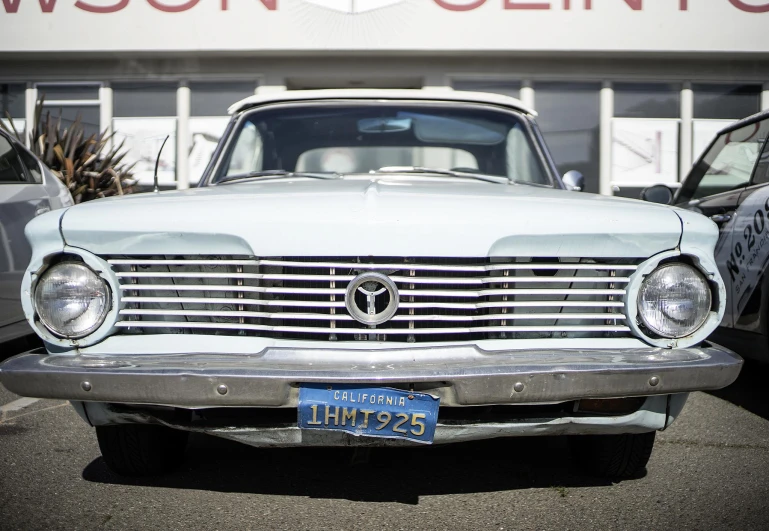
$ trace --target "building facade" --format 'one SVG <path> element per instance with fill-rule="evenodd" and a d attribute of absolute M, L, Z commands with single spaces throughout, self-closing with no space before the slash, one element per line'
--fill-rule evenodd
<path fill-rule="evenodd" d="M 68 123 L 79 117 L 88 132 L 114 132 L 113 142 L 122 142 L 141 182 L 150 182 L 158 148 L 168 134 L 176 145 L 161 156 L 160 182 L 181 188 L 196 184 L 227 121 L 226 109 L 231 103 L 256 92 L 316 88 L 359 87 L 429 88 L 491 91 L 515 96 L 538 111 L 540 126 L 562 173 L 576 168 L 586 176 L 588 191 L 636 197 L 641 187 L 657 183 L 677 185 L 717 130 L 735 120 L 769 108 L 769 0 L 8 0 L 0 0 L 0 113 L 19 131 L 34 121 L 36 102 L 43 98 L 44 110 Z"/>

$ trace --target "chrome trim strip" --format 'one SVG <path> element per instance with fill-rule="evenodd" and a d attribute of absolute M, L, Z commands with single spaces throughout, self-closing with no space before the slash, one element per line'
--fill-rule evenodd
<path fill-rule="evenodd" d="M 625 320 L 624 314 L 616 313 L 608 313 L 592 314 L 569 312 L 571 313 L 530 313 L 508 314 L 491 314 L 470 316 L 454 315 L 396 315 L 389 320 L 394 321 L 445 321 L 449 322 L 458 321 L 511 320 L 567 320 L 572 319 L 583 320 Z M 191 316 L 200 316 L 236 319 L 240 317 L 251 318 L 294 319 L 323 320 L 353 320 L 351 316 L 344 314 L 262 312 L 242 311 L 186 310 L 140 309 L 124 309 L 119 311 L 119 315 Z M 140 321 L 131 321 L 134 325 Z M 240 299 L 233 299 L 239 303 Z"/>
<path fill-rule="evenodd" d="M 143 321 L 122 321 L 116 323 L 115 327 L 126 328 L 169 328 L 192 329 L 222 329 L 264 331 L 306 333 L 342 333 L 366 335 L 370 334 L 383 335 L 432 334 L 445 334 L 497 332 L 627 332 L 631 329 L 626 326 L 592 325 L 576 326 L 499 326 L 432 328 L 409 328 L 399 329 L 389 328 L 385 329 L 375 328 L 337 328 L 315 327 L 280 326 L 231 323 L 199 322 Z"/>
<path fill-rule="evenodd" d="M 474 310 L 486 308 L 509 308 L 513 307 L 530 308 L 544 307 L 551 308 L 563 307 L 572 308 L 624 308 L 624 303 L 620 301 L 498 301 L 477 303 L 401 302 L 399 307 L 404 308 L 424 309 L 428 308 Z M 143 303 L 147 304 L 162 303 L 191 304 L 232 304 L 236 301 L 243 305 L 282 306 L 325 308 L 333 307 L 337 308 L 346 306 L 343 301 L 308 301 L 244 299 L 205 297 L 201 298 L 187 297 L 155 297 L 127 296 L 120 299 L 127 303 Z"/>
<path fill-rule="evenodd" d="M 428 271 L 469 272 L 482 272 L 508 269 L 513 270 L 612 270 L 635 271 L 638 266 L 630 265 L 595 264 L 583 263 L 560 263 L 550 264 L 528 263 L 499 263 L 479 265 L 437 265 L 404 263 L 374 264 L 345 262 L 287 261 L 263 259 L 241 260 L 192 259 L 187 260 L 143 259 L 111 259 L 107 262 L 112 265 L 201 265 L 220 266 L 224 265 L 301 267 L 308 268 L 364 269 L 369 270 L 384 269 Z"/>
<path fill-rule="evenodd" d="M 135 303 L 154 304 L 163 303 L 186 304 L 231 304 L 236 303 L 242 305 L 279 306 L 308 307 L 318 308 L 339 307 L 345 307 L 344 301 L 335 302 L 325 301 L 305 301 L 283 300 L 260 300 L 260 299 L 207 297 L 200 298 L 188 297 L 158 297 L 150 296 L 146 297 L 136 296 L 124 296 L 121 300 L 127 303 Z"/>
<path fill-rule="evenodd" d="M 246 286 L 239 286 L 228 284 L 219 284 L 221 285 L 209 284 L 194 285 L 186 284 L 131 284 L 129 285 L 121 285 L 120 289 L 126 291 L 203 291 L 226 292 L 273 293 L 299 294 L 310 295 L 337 294 L 344 294 L 345 289 L 315 288 L 288 288 L 268 287 Z"/>
<path fill-rule="evenodd" d="M 629 283 L 629 277 L 590 277 L 586 276 L 558 277 L 493 277 L 471 278 L 431 277 L 411 277 L 389 276 L 393 282 L 416 284 L 480 285 L 505 282 L 512 283 L 540 283 L 544 284 L 555 283 Z M 295 281 L 318 281 L 327 282 L 350 281 L 356 277 L 347 275 L 302 275 L 280 274 L 224 273 L 198 272 L 119 272 L 115 274 L 119 278 L 171 278 L 214 279 L 272 280 Z"/>
<path fill-rule="evenodd" d="M 227 279 L 260 280 L 283 280 L 306 281 L 322 281 L 339 280 L 348 281 L 352 280 L 355 276 L 340 276 L 334 277 L 323 275 L 302 275 L 280 274 L 264 274 L 248 273 L 226 272 L 222 273 L 214 272 L 180 272 L 158 271 L 156 272 L 119 272 L 115 274 L 119 278 L 160 278 Z"/>
<path fill-rule="evenodd" d="M 266 287 L 204 284 L 199 285 L 183 284 L 131 284 L 119 286 L 122 291 L 195 291 L 271 293 L 306 295 L 345 295 L 345 289 L 320 288 L 300 288 Z M 510 289 L 463 290 L 413 290 L 405 289 L 399 290 L 400 295 L 434 297 L 455 297 L 459 298 L 468 297 L 479 297 L 510 294 L 511 295 L 625 295 L 626 291 L 622 289 L 551 289 L 547 288 L 537 289 L 512 288 Z"/>

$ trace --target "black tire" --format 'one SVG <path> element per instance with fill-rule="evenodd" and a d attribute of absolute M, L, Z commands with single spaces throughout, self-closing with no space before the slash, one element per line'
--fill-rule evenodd
<path fill-rule="evenodd" d="M 568 439 L 574 463 L 585 473 L 592 476 L 610 478 L 625 478 L 634 477 L 646 467 L 653 449 L 656 432 L 637 434 L 572 436 Z"/>
<path fill-rule="evenodd" d="M 137 477 L 158 475 L 173 471 L 182 464 L 188 436 L 188 432 L 155 425 L 126 424 L 113 426 L 96 426 L 96 433 L 102 456 L 109 469 L 120 475 Z"/>

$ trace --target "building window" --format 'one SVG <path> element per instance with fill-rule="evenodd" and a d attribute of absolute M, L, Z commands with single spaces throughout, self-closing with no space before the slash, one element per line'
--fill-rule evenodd
<path fill-rule="evenodd" d="M 40 96 L 44 93 L 46 102 L 54 101 L 80 101 L 85 100 L 98 101 L 100 84 L 65 84 L 61 85 L 51 84 L 37 84 L 37 88 Z"/>
<path fill-rule="evenodd" d="M 616 195 L 637 198 L 641 188 L 659 183 L 674 184 L 679 183 L 679 161 L 680 105 L 681 85 L 667 84 L 617 83 L 614 87 L 614 117 L 612 121 L 612 164 L 611 183 Z"/>
<path fill-rule="evenodd" d="M 189 168 L 189 181 L 191 185 L 198 183 L 213 154 L 217 144 L 222 136 L 229 121 L 227 110 L 231 105 L 247 97 L 254 96 L 257 84 L 253 82 L 229 82 L 207 81 L 190 83 L 191 101 L 190 136 L 191 140 Z"/>
<path fill-rule="evenodd" d="M 167 136 L 170 137 L 161 155 L 158 173 L 159 183 L 166 186 L 175 185 L 177 116 L 176 101 L 177 84 L 173 83 L 141 82 L 137 83 L 113 83 L 113 129 L 115 133 L 115 145 L 123 144 L 123 149 L 127 152 L 124 162 L 135 165 L 133 170 L 134 176 L 141 186 L 152 186 L 154 179 L 154 169 L 159 150 Z"/>
<path fill-rule="evenodd" d="M 26 87 L 22 84 L 0 84 L 0 120 L 2 120 L 3 124 L 23 136 L 25 133 L 25 93 Z M 10 127 L 12 122 L 13 127 Z"/>
<path fill-rule="evenodd" d="M 45 121 L 48 116 L 55 122 L 61 121 L 62 129 L 68 128 L 77 122 L 81 124 L 85 136 L 98 135 L 102 129 L 100 121 L 100 104 L 99 93 L 100 83 L 78 83 L 56 84 L 38 83 L 36 87 L 38 94 L 38 100 L 43 100 L 43 113 L 40 120 Z"/>
<path fill-rule="evenodd" d="M 535 107 L 538 113 L 537 121 L 560 172 L 572 170 L 580 171 L 586 178 L 586 190 L 590 192 L 598 192 L 600 165 L 599 159 L 600 103 L 600 84 L 588 83 L 551 83 L 535 83 Z"/>
<path fill-rule="evenodd" d="M 210 117 L 219 117 L 228 115 L 227 111 L 230 106 L 243 99 L 254 95 L 257 87 L 256 82 L 230 82 L 206 81 L 204 82 L 193 82 L 189 84 L 191 91 L 191 116 Z"/>
<path fill-rule="evenodd" d="M 757 85 L 694 84 L 692 88 L 694 93 L 694 119 L 728 119 L 734 121 L 754 114 L 760 111 L 762 85 Z"/>
<path fill-rule="evenodd" d="M 177 83 L 138 82 L 136 83 L 113 83 L 113 113 L 115 117 L 175 117 L 177 112 L 176 107 L 176 99 Z"/>
<path fill-rule="evenodd" d="M 680 99 L 681 85 L 671 84 L 614 83 L 614 90 L 614 116 L 622 118 L 633 118 L 652 119 L 667 118 L 676 119 L 680 118 Z"/>
<path fill-rule="evenodd" d="M 762 85 L 694 84 L 692 88 L 694 95 L 694 113 L 692 147 L 693 160 L 698 160 L 716 135 L 721 129 L 738 120 L 761 111 L 761 99 Z"/>
<path fill-rule="evenodd" d="M 454 80 L 452 86 L 455 90 L 479 92 L 487 92 L 500 94 L 516 98 L 520 97 L 521 82 L 515 81 L 492 80 Z"/>

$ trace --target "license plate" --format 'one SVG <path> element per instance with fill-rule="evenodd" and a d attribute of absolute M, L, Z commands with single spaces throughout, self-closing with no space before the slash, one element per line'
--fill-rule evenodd
<path fill-rule="evenodd" d="M 380 387 L 365 387 L 353 385 L 331 384 L 304 384 L 299 389 L 298 426 L 302 429 L 313 429 L 341 431 L 360 436 L 403 439 L 429 444 L 433 441 L 439 406 L 439 399 L 427 394 Z"/>

